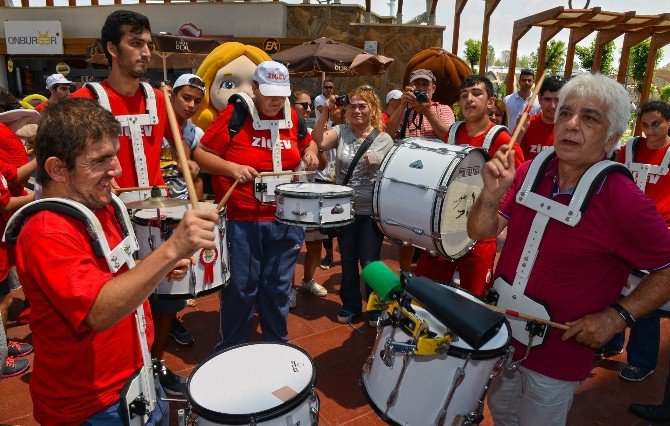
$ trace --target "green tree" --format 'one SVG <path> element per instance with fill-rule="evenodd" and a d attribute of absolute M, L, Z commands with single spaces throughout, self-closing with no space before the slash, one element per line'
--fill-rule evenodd
<path fill-rule="evenodd" d="M 566 46 L 565 42 L 561 41 L 551 40 L 547 45 L 546 52 L 546 56 L 544 64 L 544 69 L 552 72 L 552 74 L 557 74 L 559 70 L 563 69 L 565 64 Z M 538 66 L 539 47 L 538 50 L 530 54 L 531 67 L 537 70 Z"/>
<path fill-rule="evenodd" d="M 465 48 L 464 53 L 466 61 L 471 65 L 473 72 L 475 72 L 475 64 L 478 64 L 481 52 L 481 41 L 473 39 L 469 39 L 465 41 Z"/>
<path fill-rule="evenodd" d="M 650 48 L 651 39 L 650 38 L 632 47 L 630 52 L 629 69 L 629 74 L 636 82 L 638 92 L 641 92 L 642 87 L 646 70 L 646 65 Z M 663 58 L 663 52 L 659 48 L 655 62 L 654 67 L 655 69 Z"/>
<path fill-rule="evenodd" d="M 575 53 L 579 61 L 581 69 L 591 71 L 594 60 L 595 46 L 596 41 L 595 38 L 588 47 L 576 46 Z M 613 64 L 614 60 L 614 55 L 615 45 L 613 40 L 603 46 L 603 54 L 601 64 L 600 72 L 607 75 L 613 74 L 615 71 Z"/>
<path fill-rule="evenodd" d="M 535 54 L 531 53 L 530 55 L 525 55 L 518 59 L 517 62 L 517 67 L 522 68 L 535 68 L 537 63 L 537 59 Z"/>

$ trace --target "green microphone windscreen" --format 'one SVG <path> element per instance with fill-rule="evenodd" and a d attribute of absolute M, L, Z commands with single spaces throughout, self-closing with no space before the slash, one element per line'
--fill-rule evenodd
<path fill-rule="evenodd" d="M 396 291 L 401 291 L 402 287 L 400 282 L 400 278 L 385 264 L 381 261 L 375 261 L 367 265 L 362 271 L 361 276 L 370 287 L 379 295 L 381 299 L 387 301 L 390 293 Z"/>

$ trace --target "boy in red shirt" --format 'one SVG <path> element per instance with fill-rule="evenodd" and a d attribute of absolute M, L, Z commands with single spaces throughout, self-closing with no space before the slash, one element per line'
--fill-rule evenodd
<path fill-rule="evenodd" d="M 527 128 L 521 140 L 520 146 L 523 152 L 523 156 L 526 161 L 534 159 L 540 151 L 549 147 L 553 146 L 554 142 L 553 129 L 554 131 L 554 119 L 556 110 L 559 100 L 559 92 L 566 81 L 563 77 L 553 76 L 546 79 L 541 86 L 539 93 L 539 102 L 542 109 L 541 113 L 532 116 L 527 123 Z"/>
<path fill-rule="evenodd" d="M 426 252 L 422 252 L 416 267 L 416 275 L 426 277 L 441 282 L 451 282 L 455 270 L 459 271 L 462 287 L 480 297 L 490 285 L 491 273 L 496 253 L 496 238 L 490 238 L 476 243 L 472 251 L 459 259 L 455 260 L 432 256 Z M 465 118 L 465 125 L 461 125 L 456 134 L 456 144 L 477 147 L 482 147 L 487 134 L 494 125 L 489 118 L 487 112 L 494 102 L 494 90 L 491 82 L 487 78 L 477 75 L 467 77 L 462 83 L 459 98 L 459 104 Z M 501 131 L 493 141 L 489 149 L 489 155 L 493 156 L 500 147 L 510 142 L 511 136 L 507 131 Z M 514 157 L 517 168 L 524 161 L 520 147 L 515 143 L 513 147 L 515 153 Z M 445 142 L 449 135 L 448 131 Z"/>

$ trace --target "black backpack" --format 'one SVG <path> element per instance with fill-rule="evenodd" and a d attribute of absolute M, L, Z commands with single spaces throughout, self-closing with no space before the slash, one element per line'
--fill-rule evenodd
<path fill-rule="evenodd" d="M 228 125 L 230 139 L 232 140 L 235 135 L 239 132 L 245 121 L 250 114 L 248 106 L 244 99 L 240 95 L 234 94 L 229 99 L 228 104 L 234 103 L 234 109 Z M 298 116 L 298 141 L 303 141 L 308 133 L 306 121 L 302 117 Z"/>

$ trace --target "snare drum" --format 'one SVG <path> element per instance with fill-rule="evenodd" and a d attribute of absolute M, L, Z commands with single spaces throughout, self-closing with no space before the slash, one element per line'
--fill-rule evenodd
<path fill-rule="evenodd" d="M 198 425 L 231 425 L 235 424 L 272 425 L 282 426 L 289 425 L 314 425 L 318 424 L 319 400 L 315 390 L 316 373 L 312 359 L 304 350 L 290 344 L 270 343 L 252 343 L 232 347 L 214 355 L 198 366 L 190 375 L 187 386 L 187 395 L 192 411 L 200 417 L 196 420 Z"/>
<path fill-rule="evenodd" d="M 198 297 L 215 291 L 227 284 L 230 277 L 228 268 L 229 262 L 226 234 L 225 208 L 220 215 L 220 220 L 215 235 L 216 250 L 200 250 L 194 254 L 196 264 L 191 266 L 185 277 L 178 281 L 169 282 L 165 279 L 161 281 L 155 291 L 156 296 L 163 298 L 175 298 L 180 299 Z M 138 258 L 144 259 L 169 238 L 189 207 L 182 206 L 158 210 L 148 209 L 135 211 L 132 216 L 133 225 L 139 247 Z M 200 209 L 214 209 L 217 205 L 207 202 L 200 202 Z M 156 212 L 160 212 L 161 218 L 159 222 Z"/>
<path fill-rule="evenodd" d="M 462 340 L 453 341 L 445 354 L 431 355 L 405 355 L 397 344 L 415 343 L 414 338 L 402 328 L 391 325 L 378 327 L 377 339 L 373 351 L 364 368 L 362 383 L 368 399 L 381 417 L 402 425 L 477 424 L 481 419 L 486 394 L 489 386 L 495 375 L 494 370 L 499 371 L 507 354 L 511 334 L 509 325 L 506 320 L 503 326 L 494 337 L 477 351 Z M 439 338 L 449 330 L 423 308 L 412 305 L 417 317 L 427 325 L 430 332 L 436 333 Z M 460 289 L 449 287 L 447 288 L 475 301 L 474 296 Z M 381 325 L 388 316 L 385 312 L 380 320 Z"/>
<path fill-rule="evenodd" d="M 623 296 L 627 296 L 637 287 L 644 277 L 645 277 L 649 274 L 648 271 L 643 271 L 634 269 L 632 273 L 629 275 L 628 280 L 630 287 L 624 287 L 621 293 Z M 664 315 L 670 315 L 670 301 L 668 301 L 657 309 Z"/>
<path fill-rule="evenodd" d="M 481 149 L 467 146 L 455 146 L 419 138 L 406 138 L 402 144 L 395 145 L 384 158 L 380 171 L 381 178 L 374 184 L 373 211 L 380 228 L 385 235 L 399 244 L 415 246 L 426 250 L 435 255 L 457 259 L 468 253 L 476 243 L 467 236 L 467 217 L 474 202 L 483 187 L 481 172 L 487 158 Z"/>
<path fill-rule="evenodd" d="M 354 211 L 353 204 L 354 190 L 346 186 L 332 184 L 310 183 L 291 183 L 281 185 L 275 189 L 276 199 L 276 212 L 275 216 L 278 222 L 310 228 L 327 228 L 348 225 L 354 221 Z"/>

